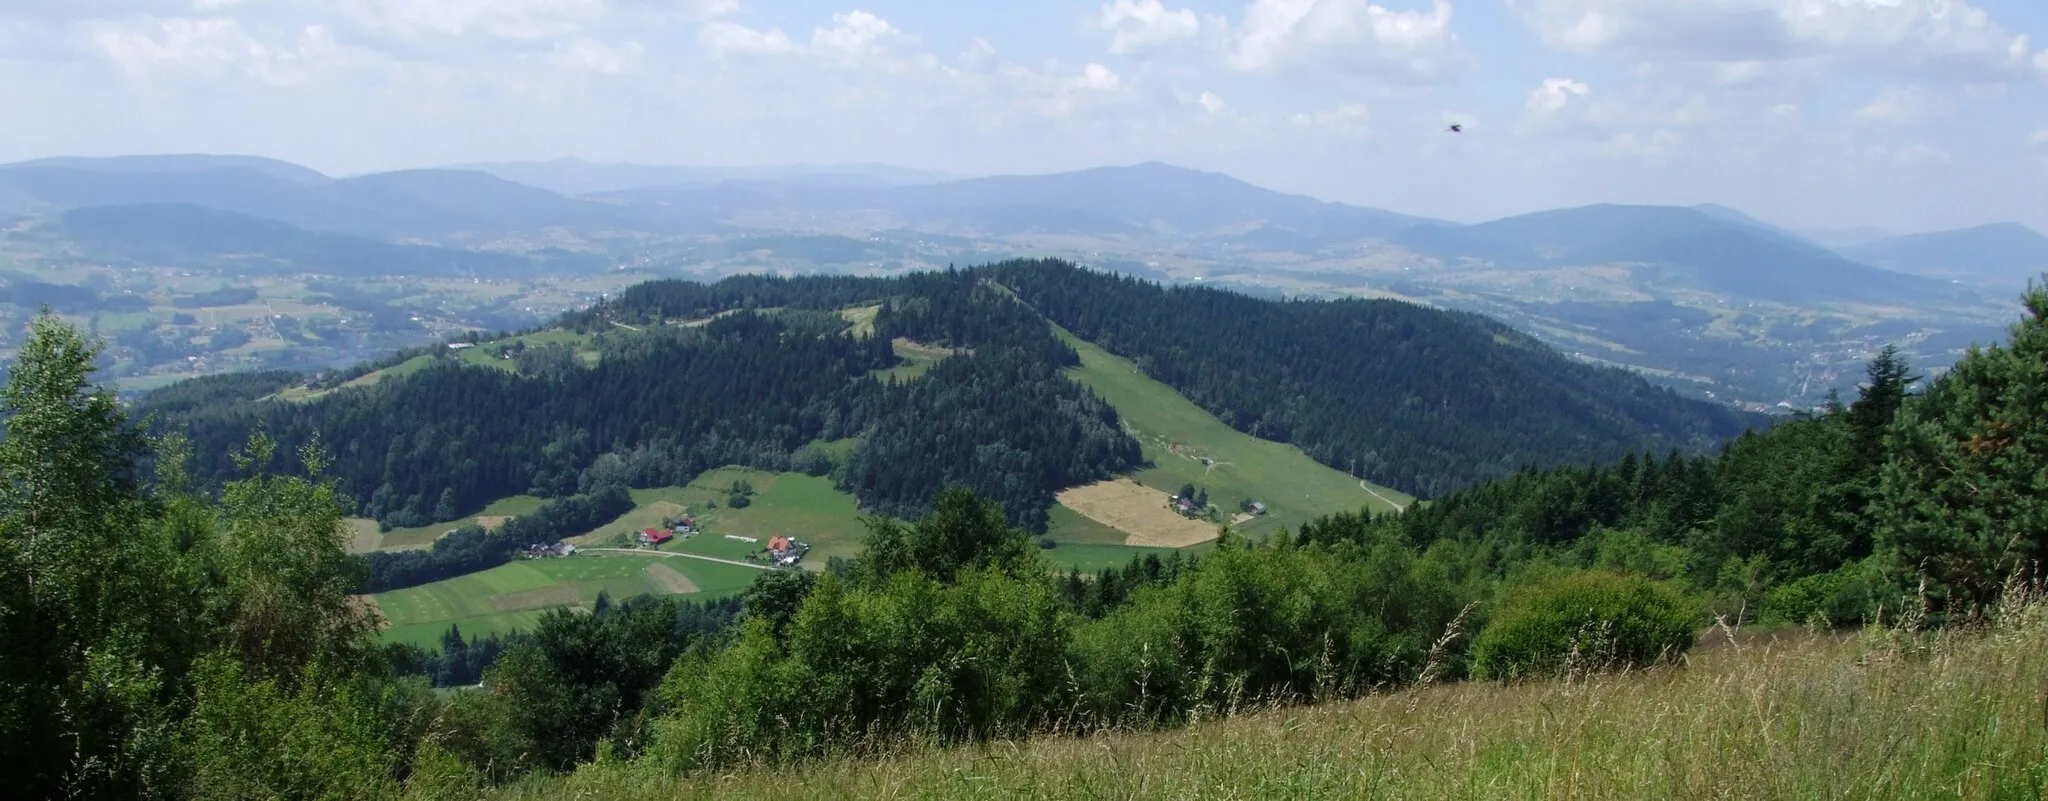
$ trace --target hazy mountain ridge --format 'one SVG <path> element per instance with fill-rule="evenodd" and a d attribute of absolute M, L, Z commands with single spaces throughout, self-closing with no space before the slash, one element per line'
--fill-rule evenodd
<path fill-rule="evenodd" d="M 202 265 L 217 259 L 230 259 L 261 272 L 318 273 L 349 277 L 384 275 L 512 275 L 589 268 L 592 260 L 557 251 L 552 263 L 520 255 L 388 242 L 345 234 L 309 231 L 281 222 L 198 205 L 169 203 L 82 207 L 61 214 L 62 229 L 88 254 L 170 265 Z"/>
<path fill-rule="evenodd" d="M 2009 284 L 2040 278 L 2048 269 L 2048 237 L 2019 223 L 1996 223 L 1974 227 L 1894 237 L 1865 243 L 1848 248 L 1844 252 L 1869 263 L 1900 271 L 1936 277 L 1995 282 Z"/>
<path fill-rule="evenodd" d="M 487 162 L 451 165 L 448 169 L 481 171 L 508 180 L 567 195 L 587 195 L 656 188 L 706 187 L 729 181 L 767 181 L 820 186 L 893 186 L 954 180 L 959 176 L 932 171 L 908 169 L 879 163 L 814 165 L 808 164 L 772 165 L 745 167 L 705 167 L 639 164 L 618 162 L 602 163 L 572 158 L 533 162 Z"/>
<path fill-rule="evenodd" d="M 1003 175 L 941 181 L 934 174 L 875 165 L 704 168 L 556 161 L 407 170 L 334 179 L 272 159 L 175 155 L 93 159 L 50 159 L 0 167 L 0 216 L 43 217 L 83 207 L 186 204 L 285 223 L 308 232 L 530 253 L 567 249 L 642 275 L 716 278 L 742 272 L 880 274 L 1013 257 L 1057 256 L 1168 282 L 1211 281 L 1264 295 L 1314 294 L 1387 296 L 1495 315 L 1580 358 L 1641 369 L 1683 388 L 1752 403 L 1811 404 L 1830 386 L 1841 387 L 1878 344 L 1872 325 L 1898 322 L 1911 356 L 1938 368 L 1960 355 L 1960 346 L 2003 323 L 2029 270 L 2030 231 L 2012 225 L 1903 237 L 1831 250 L 1818 234 L 1795 232 L 1725 206 L 1591 205 L 1463 224 L 1268 190 L 1223 174 L 1151 162 L 1040 175 Z M 1708 322 L 1681 325 L 1671 316 L 1640 324 L 1605 310 L 1661 301 L 1712 313 Z M 188 238 L 186 253 L 228 252 Z M 1969 270 L 1987 274 L 1959 284 Z"/>

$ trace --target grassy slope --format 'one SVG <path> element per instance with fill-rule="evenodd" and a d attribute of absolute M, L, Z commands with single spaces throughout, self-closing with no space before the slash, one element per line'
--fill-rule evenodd
<path fill-rule="evenodd" d="M 1099 733 L 945 750 L 910 749 L 886 760 L 836 760 L 792 769 L 733 771 L 715 777 L 678 779 L 624 767 L 585 770 L 567 779 L 536 779 L 500 794 L 510 798 L 652 799 L 657 798 L 1205 798 L 1546 799 L 1741 798 L 1746 799 L 2041 798 L 2048 789 L 2048 737 L 2040 688 L 2048 685 L 2048 608 L 2035 606 L 1988 633 L 1930 638 L 1875 631 L 1834 637 L 1749 638 L 1739 649 L 1714 636 L 1682 667 L 1564 682 L 1521 684 L 1465 683 L 1310 707 L 1276 709 L 1158 734 Z"/>
<path fill-rule="evenodd" d="M 1269 514 L 1239 525 L 1237 529 L 1253 536 L 1270 532 L 1283 525 L 1291 529 L 1319 516 L 1364 508 L 1392 510 L 1413 501 L 1409 496 L 1375 485 L 1368 492 L 1356 479 L 1314 461 L 1294 446 L 1255 438 L 1233 429 L 1166 386 L 1143 375 L 1130 361 L 1116 356 L 1055 326 L 1056 334 L 1079 351 L 1083 364 L 1069 373 L 1114 405 L 1127 426 L 1135 430 L 1146 458 L 1156 465 L 1132 476 L 1138 483 L 1170 493 L 1191 482 L 1207 490 L 1212 503 L 1235 515 L 1241 499 L 1260 500 L 1268 506 Z M 1095 533 L 1056 526 L 1053 536 L 1087 543 Z M 1166 446 L 1176 442 L 1193 455 L 1174 454 Z M 1208 469 L 1194 456 L 1208 456 L 1217 462 Z"/>
<path fill-rule="evenodd" d="M 373 596 L 391 625 L 384 633 L 385 640 L 434 644 L 452 623 L 460 626 L 466 636 L 500 633 L 530 626 L 543 611 L 573 597 L 575 606 L 587 608 L 602 589 L 620 600 L 634 595 L 664 592 L 661 586 L 646 575 L 648 566 L 661 563 L 690 579 L 704 598 L 728 595 L 744 589 L 760 571 L 691 559 L 619 554 L 582 554 L 561 559 L 521 560 L 474 574 Z"/>

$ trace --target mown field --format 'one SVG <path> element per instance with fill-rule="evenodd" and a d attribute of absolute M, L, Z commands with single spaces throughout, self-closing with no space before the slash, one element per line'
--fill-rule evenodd
<path fill-rule="evenodd" d="M 501 798 L 653 799 L 686 798 L 755 799 L 1473 799 L 2039 799 L 2048 793 L 2048 610 L 2038 605 L 2017 611 L 1987 632 L 1935 634 L 1874 630 L 1843 635 L 1784 634 L 1730 638 L 1711 630 L 1682 666 L 1523 684 L 1459 683 L 1314 706 L 1252 710 L 1165 733 L 1076 732 L 948 750 L 905 746 L 884 754 L 678 778 L 646 765 L 588 766 L 568 778 L 534 778 L 500 791 Z"/>
<path fill-rule="evenodd" d="M 743 590 L 761 570 L 684 557 L 621 553 L 587 553 L 559 559 L 521 560 L 470 575 L 372 596 L 390 624 L 383 634 L 385 640 L 434 645 L 450 625 L 458 625 L 466 636 L 499 633 L 529 627 L 548 608 L 567 607 L 588 609 L 602 590 L 618 600 L 641 594 L 671 594 L 686 588 L 703 597 L 721 597 Z"/>
<path fill-rule="evenodd" d="M 1241 501 L 1256 500 L 1266 504 L 1269 514 L 1237 524 L 1237 530 L 1256 536 L 1285 527 L 1292 529 L 1321 515 L 1362 509 L 1395 510 L 1414 501 L 1408 495 L 1367 483 L 1316 462 L 1295 446 L 1255 438 L 1229 427 L 1164 384 L 1143 375 L 1135 365 L 1055 326 L 1056 333 L 1079 352 L 1082 364 L 1068 373 L 1110 402 L 1141 443 L 1144 455 L 1154 466 L 1129 476 L 1140 484 L 1171 494 L 1189 482 L 1206 490 L 1212 504 L 1221 508 L 1227 517 L 1237 515 Z M 1086 542 L 1101 532 L 1072 528 L 1056 519 L 1052 536 Z"/>
<path fill-rule="evenodd" d="M 362 518 L 352 518 L 347 521 L 355 534 L 350 551 L 359 553 L 377 550 L 402 550 L 428 547 L 436 539 L 449 530 L 473 523 L 493 528 L 507 518 L 532 512 L 547 500 L 534 496 L 521 495 L 503 498 L 493 502 L 477 515 L 412 528 L 397 528 L 379 534 L 376 521 Z"/>

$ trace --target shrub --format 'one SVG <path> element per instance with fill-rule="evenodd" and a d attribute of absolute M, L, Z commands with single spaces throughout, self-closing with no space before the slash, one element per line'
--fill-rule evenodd
<path fill-rule="evenodd" d="M 1806 576 L 1772 589 L 1766 600 L 1762 618 L 1765 622 L 1803 625 L 1818 618 L 1825 626 L 1838 627 L 1858 625 L 1872 618 L 1887 599 L 1893 601 L 1890 608 L 1898 608 L 1898 603 L 1877 573 L 1876 556 L 1865 561 L 1846 565 L 1832 572 Z"/>
<path fill-rule="evenodd" d="M 1692 643 L 1700 616 L 1682 595 L 1665 585 L 1644 578 L 1601 571 L 1587 571 L 1550 579 L 1528 586 L 1509 597 L 1475 642 L 1475 660 L 1483 678 L 1512 679 L 1555 675 L 1570 667 L 1620 668 L 1642 666 L 1683 653 Z"/>

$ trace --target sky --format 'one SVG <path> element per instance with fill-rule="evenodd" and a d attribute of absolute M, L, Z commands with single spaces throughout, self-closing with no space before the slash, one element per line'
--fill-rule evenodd
<path fill-rule="evenodd" d="M 2048 1 L 2022 0 L 1048 0 L 1010 3 L 897 0 L 0 0 L 0 162 L 44 156 L 182 152 L 237 153 L 283 158 L 336 175 L 477 161 L 554 159 L 698 165 L 877 162 L 970 175 L 1036 173 L 1152 161 L 1221 172 L 1282 191 L 1465 222 L 1585 203 L 1720 203 L 1799 229 L 1873 225 L 1902 233 L 2016 220 L 2048 233 Z"/>

